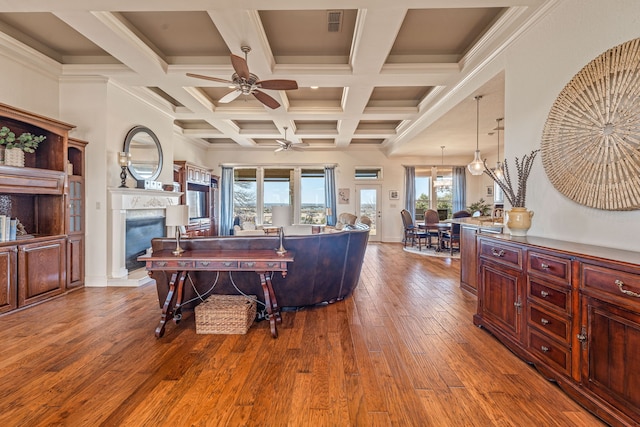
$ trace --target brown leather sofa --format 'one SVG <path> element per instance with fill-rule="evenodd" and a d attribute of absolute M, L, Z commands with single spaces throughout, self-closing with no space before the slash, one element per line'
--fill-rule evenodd
<path fill-rule="evenodd" d="M 366 225 L 361 224 L 338 232 L 329 232 L 307 235 L 285 236 L 283 240 L 284 248 L 294 253 L 294 262 L 289 264 L 287 276 L 283 278 L 280 273 L 274 273 L 272 279 L 273 287 L 279 306 L 288 309 L 333 302 L 343 299 L 352 293 L 358 283 L 368 239 L 369 230 Z M 267 249 L 274 250 L 279 247 L 279 236 L 231 236 L 201 237 L 181 240 L 181 247 L 185 249 L 206 249 L 210 250 L 225 249 Z M 220 272 L 216 286 L 210 289 L 215 282 L 216 272 L 191 272 L 185 284 L 183 302 L 191 301 L 183 305 L 183 309 L 191 309 L 201 301 L 198 294 L 206 298 L 210 293 L 219 294 L 239 294 L 231 282 L 228 273 Z M 243 293 L 257 296 L 260 301 L 265 302 L 258 275 L 252 272 L 233 272 L 232 277 L 233 281 Z M 164 303 L 169 289 L 167 275 L 159 272 L 152 275 L 156 282 L 160 307 Z M 175 239 L 155 238 L 152 242 L 152 250 L 175 249 Z"/>

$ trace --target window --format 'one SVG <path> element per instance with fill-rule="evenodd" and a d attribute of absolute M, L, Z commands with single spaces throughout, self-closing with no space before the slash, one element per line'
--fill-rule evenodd
<path fill-rule="evenodd" d="M 315 169 L 302 169 L 300 181 L 301 194 L 300 219 L 300 224 L 326 224 L 325 196 L 325 178 L 323 169 L 313 170 Z"/>
<path fill-rule="evenodd" d="M 293 169 L 265 169 L 263 182 L 264 206 L 262 220 L 262 224 L 272 224 L 272 209 L 273 205 L 280 206 L 284 205 L 288 206 L 292 204 L 293 185 Z"/>
<path fill-rule="evenodd" d="M 258 224 L 272 224 L 272 206 L 283 205 L 293 206 L 293 224 L 326 224 L 325 195 L 325 183 L 324 168 L 293 168 L 239 168 L 234 170 L 234 217 L 239 216 L 241 221 L 254 221 Z"/>
<path fill-rule="evenodd" d="M 364 179 L 368 179 L 373 180 L 382 179 L 382 169 L 377 167 L 355 167 L 355 179 L 360 180 Z"/>
<path fill-rule="evenodd" d="M 435 196 L 439 213 L 443 219 L 450 217 L 452 213 L 453 200 L 452 173 L 452 168 L 438 168 L 436 181 L 434 182 Z"/>
<path fill-rule="evenodd" d="M 257 180 L 256 169 L 234 169 L 234 217 L 240 217 L 240 222 L 249 221 L 255 221 L 257 213 Z"/>
<path fill-rule="evenodd" d="M 415 220 L 424 220 L 424 211 L 430 208 L 431 181 L 430 170 L 428 175 L 425 173 L 420 171 L 416 171 L 415 182 Z"/>

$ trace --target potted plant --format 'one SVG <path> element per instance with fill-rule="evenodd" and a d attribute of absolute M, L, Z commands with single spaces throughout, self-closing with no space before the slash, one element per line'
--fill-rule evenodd
<path fill-rule="evenodd" d="M 8 127 L 4 126 L 0 129 L 0 146 L 5 146 L 5 154 L 4 159 L 5 165 L 24 167 L 24 153 L 34 153 L 38 147 L 40 142 L 46 139 L 44 135 L 36 136 L 28 132 L 25 132 L 16 137 L 15 133 L 11 131 Z"/>
<path fill-rule="evenodd" d="M 536 156 L 540 150 L 534 150 L 528 155 L 524 155 L 521 160 L 517 156 L 515 159 L 515 166 L 517 175 L 513 181 L 508 166 L 507 159 L 504 160 L 504 178 L 500 179 L 495 174 L 487 165 L 485 159 L 484 164 L 484 173 L 490 176 L 493 180 L 503 191 L 505 196 L 513 208 L 506 212 L 507 216 L 507 227 L 509 227 L 511 234 L 517 236 L 524 236 L 531 225 L 531 219 L 534 213 L 527 210 L 525 205 L 526 199 L 527 181 Z"/>
<path fill-rule="evenodd" d="M 487 216 L 491 211 L 492 207 L 493 206 L 485 202 L 483 198 L 482 198 L 478 201 L 473 203 L 467 207 L 467 211 L 473 215 L 476 212 L 480 212 L 481 217 L 482 216 Z"/>

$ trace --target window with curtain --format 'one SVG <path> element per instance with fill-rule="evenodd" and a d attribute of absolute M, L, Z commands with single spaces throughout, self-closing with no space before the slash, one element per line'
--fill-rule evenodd
<path fill-rule="evenodd" d="M 254 221 L 258 224 L 268 225 L 272 223 L 272 207 L 278 205 L 293 206 L 293 222 L 297 224 L 327 224 L 327 195 L 325 169 L 319 166 L 318 168 L 234 168 L 234 189 L 233 207 L 234 217 L 239 216 L 242 221 Z"/>

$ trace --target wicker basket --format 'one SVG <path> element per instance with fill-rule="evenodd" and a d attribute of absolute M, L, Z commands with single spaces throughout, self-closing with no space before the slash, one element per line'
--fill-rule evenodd
<path fill-rule="evenodd" d="M 196 334 L 246 334 L 246 333 L 256 317 L 256 307 L 255 296 L 249 296 L 251 299 L 241 295 L 211 295 L 203 302 L 195 307 Z"/>

